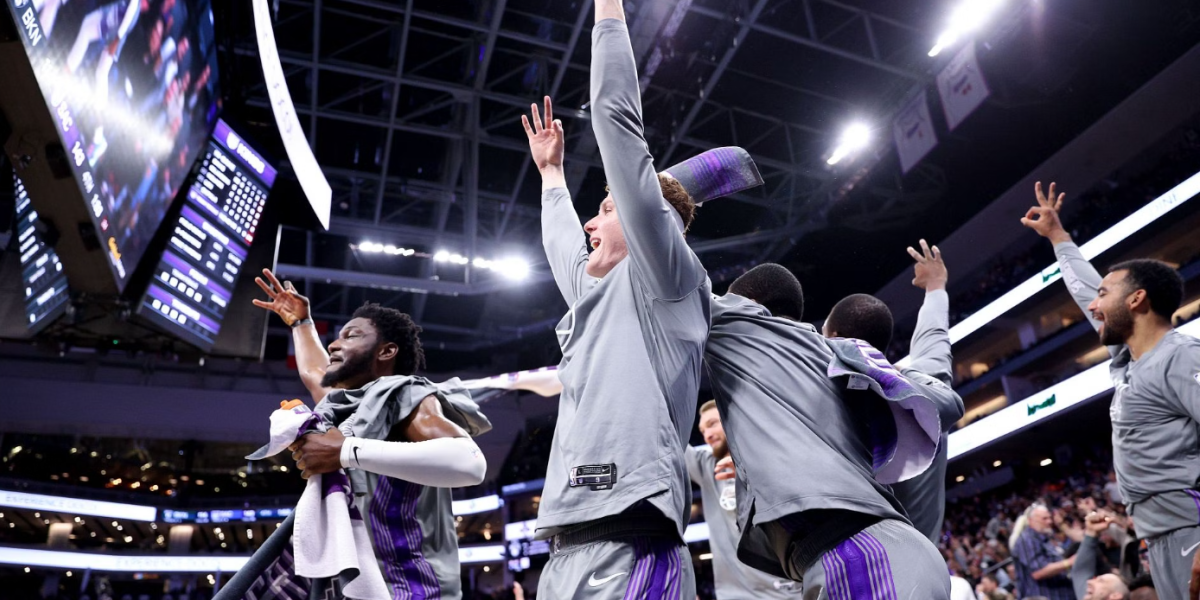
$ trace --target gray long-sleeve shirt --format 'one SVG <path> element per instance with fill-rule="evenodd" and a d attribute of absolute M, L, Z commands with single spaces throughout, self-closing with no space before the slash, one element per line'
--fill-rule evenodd
<path fill-rule="evenodd" d="M 764 525 L 794 514 L 817 509 L 837 509 L 888 519 L 906 520 L 890 491 L 874 478 L 872 449 L 863 436 L 862 424 L 847 399 L 844 385 L 828 376 L 828 368 L 835 356 L 826 339 L 810 325 L 773 317 L 764 307 L 735 294 L 712 298 L 712 328 L 704 358 L 736 468 L 737 516 L 741 535 L 738 558 L 749 564 L 778 575 L 778 559 L 764 545 Z"/>
<path fill-rule="evenodd" d="M 790 580 L 772 576 L 741 562 L 737 557 L 737 549 L 740 537 L 734 510 L 727 510 L 720 505 L 721 483 L 715 479 L 714 471 L 717 460 L 709 446 L 699 447 L 689 447 L 686 452 L 690 478 L 700 487 L 705 521 L 708 526 L 716 600 L 798 599 L 800 595 L 800 585 Z"/>
<path fill-rule="evenodd" d="M 1181 528 L 1200 525 L 1200 363 L 1200 340 L 1172 330 L 1152 349 L 1135 361 L 1127 346 L 1110 346 L 1109 351 L 1114 356 L 1109 370 L 1115 387 L 1110 412 L 1115 469 L 1122 497 L 1126 500 L 1139 537 L 1150 538 Z M 1065 242 L 1054 246 L 1067 289 L 1095 328 L 1099 325 L 1086 309 L 1096 297 L 1102 278 L 1073 242 Z"/>
<path fill-rule="evenodd" d="M 934 461 L 926 471 L 914 478 L 892 485 L 892 491 L 907 513 L 915 528 L 936 544 L 941 534 L 945 511 L 946 476 L 948 458 L 947 441 L 949 427 L 964 415 L 964 405 L 960 395 L 951 392 L 929 396 L 936 402 L 942 434 Z M 913 373 L 923 373 L 949 386 L 952 382 L 952 355 L 949 334 L 949 299 L 946 290 L 937 290 L 927 293 L 918 317 L 911 344 L 912 362 L 900 372 L 918 382 L 922 378 L 912 377 Z"/>
<path fill-rule="evenodd" d="M 543 192 L 543 243 L 556 283 L 571 309 L 555 329 L 564 355 L 558 371 L 563 387 L 537 526 L 539 538 L 551 535 L 563 527 L 617 514 L 644 500 L 676 524 L 681 537 L 687 523 L 691 494 L 683 453 L 694 421 L 704 343 L 708 336 L 710 287 L 706 273 L 674 222 L 663 196 L 643 134 L 638 80 L 627 28 L 620 20 L 604 20 L 593 28 L 592 89 L 592 123 L 629 254 L 600 281 L 586 274 L 587 253 L 581 227 L 566 189 L 558 188 Z M 572 485 L 571 470 L 592 465 L 616 478 L 613 485 Z"/>

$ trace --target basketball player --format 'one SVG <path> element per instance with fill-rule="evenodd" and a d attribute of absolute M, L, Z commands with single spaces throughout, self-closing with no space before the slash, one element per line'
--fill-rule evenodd
<path fill-rule="evenodd" d="M 657 175 L 643 135 L 638 78 L 621 0 L 596 0 L 591 79 L 591 120 L 611 194 L 601 204 L 599 213 L 581 229 L 563 177 L 563 129 L 546 97 L 544 121 L 534 105 L 531 120 L 521 117 L 543 182 L 542 240 L 557 286 L 571 309 L 556 328 L 563 355 L 558 371 L 563 388 L 537 525 L 538 538 L 551 538 L 551 558 L 540 576 L 539 598 L 601 598 L 694 599 L 695 585 L 690 556 L 682 540 L 692 496 L 684 456 L 698 391 L 703 347 L 708 331 L 709 278 L 681 232 L 694 215 L 693 201 L 674 178 Z M 593 252 L 580 239 L 586 231 Z"/>
<path fill-rule="evenodd" d="M 704 356 L 735 466 L 738 520 L 742 533 L 738 557 L 753 567 L 800 583 L 805 599 L 831 598 L 948 600 L 951 585 L 944 561 L 930 541 L 910 525 L 886 485 L 925 469 L 935 453 L 939 432 L 935 408 L 924 395 L 932 392 L 908 382 L 873 349 L 865 348 L 854 340 L 826 340 L 813 326 L 800 322 L 803 299 L 799 282 L 778 264 L 756 266 L 733 283 L 727 296 L 712 298 L 712 327 Z M 766 294 L 774 294 L 773 305 L 797 307 L 787 314 L 772 314 L 754 298 Z M 892 407 L 915 411 L 915 422 L 894 414 Z M 866 364 L 862 371 L 844 373 L 833 366 Z M 776 284 L 784 273 L 790 276 L 787 285 Z M 792 302 L 778 300 L 790 290 Z"/>
<path fill-rule="evenodd" d="M 449 402 L 447 395 L 425 379 L 411 375 L 424 364 L 424 356 L 418 336 L 420 329 L 405 313 L 370 303 L 358 309 L 325 353 L 309 313 L 309 302 L 288 282 L 282 285 L 270 270 L 264 269 L 266 280 L 255 278 L 271 301 L 252 300 L 255 305 L 275 312 L 292 328 L 300 375 L 322 414 L 354 412 L 324 435 L 307 434 L 292 448 L 303 477 L 349 469 L 358 507 L 367 521 L 382 574 L 394 598 L 458 599 L 462 597 L 456 528 L 450 488 L 482 483 L 487 468 L 482 453 L 467 432 L 478 435 L 491 427 L 472 402 Z M 380 434 L 377 440 L 369 436 L 350 436 L 358 422 Z"/>
<path fill-rule="evenodd" d="M 949 299 L 945 289 L 949 274 L 937 246 L 930 247 L 922 238 L 920 252 L 910 247 L 906 250 L 915 259 L 913 285 L 926 291 L 925 299 L 919 313 L 910 348 L 911 363 L 899 370 L 904 376 L 917 383 L 936 385 L 945 392 L 953 381 L 951 345 L 949 337 Z M 892 492 L 904 508 L 913 525 L 936 545 L 941 534 L 945 509 L 945 487 L 947 463 L 947 432 L 952 424 L 962 418 L 965 404 L 956 392 L 931 394 L 936 399 L 942 433 L 937 454 L 929 469 L 914 478 L 892 485 Z M 877 348 L 886 348 L 890 344 L 893 332 L 893 319 L 890 309 L 880 300 L 867 294 L 855 294 L 844 299 L 834 306 L 823 325 L 823 333 L 828 337 L 844 337 L 862 339 Z"/>
<path fill-rule="evenodd" d="M 1114 264 L 1103 277 L 1084 257 L 1062 225 L 1059 214 L 1064 197 L 1051 182 L 1047 197 L 1039 181 L 1035 187 L 1037 206 L 1031 208 L 1020 222 L 1052 242 L 1067 288 L 1114 357 L 1109 367 L 1115 388 L 1110 410 L 1114 463 L 1121 494 L 1127 504 L 1138 536 L 1148 541 L 1152 577 L 1159 596 L 1167 600 L 1195 599 L 1200 591 L 1200 495 L 1200 461 L 1196 457 L 1200 450 L 1200 341 L 1173 330 L 1171 319 L 1183 297 L 1183 278 L 1170 266 L 1157 260 L 1139 259 Z"/>
<path fill-rule="evenodd" d="M 771 576 L 737 560 L 738 532 L 736 518 L 736 500 L 734 496 L 734 482 L 728 471 L 718 476 L 719 463 L 730 455 L 715 400 L 708 400 L 699 410 L 699 430 L 709 446 L 689 447 L 686 452 L 687 464 L 691 479 L 701 490 L 705 520 L 708 526 L 716 600 L 799 599 L 799 585 L 790 580 Z"/>

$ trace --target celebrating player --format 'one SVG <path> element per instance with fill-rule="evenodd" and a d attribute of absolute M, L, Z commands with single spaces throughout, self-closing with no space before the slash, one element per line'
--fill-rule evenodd
<path fill-rule="evenodd" d="M 767 264 L 753 268 L 733 283 L 727 296 L 713 298 L 712 328 L 704 356 L 737 472 L 737 510 L 742 535 L 738 557 L 751 566 L 801 583 L 805 597 L 848 597 L 877 600 L 897 597 L 948 600 L 950 583 L 944 562 L 933 545 L 910 525 L 885 484 L 916 475 L 906 467 L 916 465 L 922 471 L 933 458 L 939 431 L 935 409 L 926 395 L 953 392 L 912 384 L 892 368 L 877 351 L 855 340 L 827 340 L 809 324 L 801 323 L 803 299 L 800 283 L 782 266 Z M 760 297 L 777 308 L 776 315 L 755 300 Z"/>
<path fill-rule="evenodd" d="M 341 421 L 324 435 L 307 434 L 292 448 L 303 477 L 350 468 L 353 493 L 371 529 L 372 541 L 385 581 L 395 598 L 462 598 L 456 527 L 450 488 L 481 484 L 487 464 L 471 436 L 486 432 L 491 426 L 467 396 L 446 391 L 413 373 L 424 364 L 424 356 L 418 336 L 420 329 L 405 313 L 370 303 L 358 309 L 325 353 L 309 313 L 309 303 L 290 282 L 283 284 L 267 268 L 256 281 L 271 301 L 252 300 L 255 305 L 275 312 L 292 328 L 301 378 L 318 405 L 315 412 Z"/>
<path fill-rule="evenodd" d="M 531 120 L 521 117 L 543 182 L 543 243 L 556 283 L 571 309 L 555 329 L 564 355 L 558 371 L 563 387 L 537 526 L 539 538 L 552 537 L 550 560 L 540 578 L 539 598 L 635 598 L 692 599 L 696 593 L 691 560 L 682 539 L 692 497 L 683 455 L 694 417 L 703 347 L 708 330 L 708 276 L 686 242 L 679 224 L 689 225 L 695 207 L 677 180 L 656 174 L 643 134 L 638 79 L 621 0 L 598 0 L 595 4 L 591 91 L 591 119 L 611 193 L 601 204 L 599 213 L 581 230 L 563 175 L 563 129 L 546 97 L 544 120 L 534 105 Z M 586 231 L 593 252 L 580 242 Z"/>
<path fill-rule="evenodd" d="M 915 382 L 947 388 L 953 381 L 951 345 L 949 337 L 949 299 L 945 289 L 949 274 L 937 246 L 930 247 L 922 238 L 920 252 L 911 247 L 906 250 L 915 261 L 913 285 L 926 291 L 925 299 L 919 313 L 910 348 L 911 363 L 900 369 L 901 373 Z M 914 478 L 892 485 L 892 492 L 900 502 L 914 526 L 936 544 L 941 534 L 945 510 L 945 483 L 948 458 L 947 450 L 948 428 L 962 417 L 965 405 L 958 394 L 951 392 L 930 395 L 936 400 L 942 432 L 937 455 L 929 469 Z M 893 335 L 893 317 L 887 305 L 876 297 L 856 293 L 838 302 L 831 311 L 823 326 L 823 333 L 828 337 L 845 337 L 861 339 L 878 348 L 887 348 Z"/>
<path fill-rule="evenodd" d="M 1200 462 L 1195 458 L 1200 449 L 1200 340 L 1175 332 L 1171 318 L 1182 302 L 1183 280 L 1176 270 L 1161 261 L 1142 258 L 1114 264 L 1103 277 L 1085 258 L 1061 223 L 1059 214 L 1065 194 L 1056 194 L 1056 185 L 1052 182 L 1046 195 L 1040 181 L 1035 186 L 1036 203 L 1020 222 L 1053 243 L 1066 287 L 1113 356 L 1109 372 L 1116 386 L 1110 409 L 1114 465 L 1120 489 L 1139 536 L 1148 541 L 1151 569 L 1159 596 L 1167 600 L 1196 599 L 1200 594 L 1200 530 L 1196 508 L 1200 503 Z"/>

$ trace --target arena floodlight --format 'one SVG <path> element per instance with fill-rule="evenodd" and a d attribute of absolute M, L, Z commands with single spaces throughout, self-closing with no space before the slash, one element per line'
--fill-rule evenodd
<path fill-rule="evenodd" d="M 491 269 L 510 280 L 521 281 L 527 278 L 530 272 L 530 267 L 528 263 L 518 258 L 508 258 L 492 262 Z"/>
<path fill-rule="evenodd" d="M 836 165 L 848 156 L 865 148 L 869 145 L 871 138 L 871 131 L 864 123 L 853 123 L 844 130 L 835 149 L 827 160 L 827 164 Z"/>
<path fill-rule="evenodd" d="M 948 47 L 954 44 L 964 36 L 978 30 L 999 8 L 1003 4 L 1003 0 L 965 0 L 951 14 L 946 29 L 939 35 L 933 48 L 929 51 L 928 56 L 935 57 Z"/>

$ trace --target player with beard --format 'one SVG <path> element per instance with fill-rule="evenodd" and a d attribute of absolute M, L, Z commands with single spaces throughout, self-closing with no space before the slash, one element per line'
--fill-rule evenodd
<path fill-rule="evenodd" d="M 1113 356 L 1109 369 L 1115 388 L 1110 408 L 1114 463 L 1121 494 L 1128 505 L 1138 536 L 1147 541 L 1155 586 L 1161 598 L 1171 600 L 1195 599 L 1200 591 L 1200 503 L 1200 423 L 1200 341 L 1175 331 L 1171 319 L 1183 299 L 1183 281 L 1177 271 L 1159 260 L 1133 259 L 1111 266 L 1104 277 L 1085 259 L 1058 217 L 1064 197 L 1051 182 L 1047 197 L 1039 181 L 1035 187 L 1037 206 L 1030 208 L 1021 223 L 1051 241 L 1067 288 Z"/>
<path fill-rule="evenodd" d="M 367 523 L 382 574 L 394 598 L 453 599 L 462 598 L 456 529 L 450 488 L 477 485 L 483 481 L 487 463 L 471 436 L 486 432 L 491 426 L 465 391 L 449 385 L 438 385 L 412 374 L 425 363 L 419 337 L 420 329 L 407 314 L 371 303 L 358 308 L 325 353 L 309 313 L 309 301 L 289 282 L 283 284 L 267 269 L 256 280 L 270 301 L 252 300 L 255 305 L 275 312 L 292 328 L 300 377 L 318 405 L 313 411 L 337 425 L 324 434 L 307 434 L 291 448 L 304 478 L 347 468 L 358 507 Z"/>
<path fill-rule="evenodd" d="M 716 600 L 799 599 L 799 585 L 792 581 L 772 576 L 742 563 L 737 557 L 739 534 L 736 518 L 736 499 L 734 495 L 734 477 L 727 442 L 715 400 L 709 400 L 700 407 L 698 428 L 708 446 L 689 447 L 686 452 L 688 470 L 692 481 L 700 487 L 705 521 L 708 525 Z"/>

